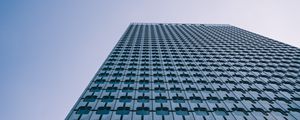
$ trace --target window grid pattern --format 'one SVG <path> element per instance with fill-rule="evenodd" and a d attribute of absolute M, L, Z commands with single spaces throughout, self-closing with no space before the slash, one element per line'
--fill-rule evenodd
<path fill-rule="evenodd" d="M 144 120 L 176 120 L 241 119 L 247 120 L 258 119 L 296 119 L 300 117 L 300 49 L 230 25 L 206 24 L 158 24 L 132 23 L 128 28 L 75 105 L 68 115 L 66 119 L 74 120 L 81 119 L 101 120 L 120 119 L 127 120 L 131 119 Z"/>

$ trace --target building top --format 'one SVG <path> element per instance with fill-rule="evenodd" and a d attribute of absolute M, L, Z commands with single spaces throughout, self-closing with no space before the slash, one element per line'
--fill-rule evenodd
<path fill-rule="evenodd" d="M 199 26 L 197 25 L 211 26 L 232 26 L 228 24 L 200 24 L 186 23 L 146 23 L 132 22 L 134 23 L 130 23 L 130 25 L 192 25 Z"/>

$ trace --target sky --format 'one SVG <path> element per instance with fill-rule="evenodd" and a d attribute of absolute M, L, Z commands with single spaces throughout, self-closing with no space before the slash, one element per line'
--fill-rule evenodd
<path fill-rule="evenodd" d="M 10 120 L 57 120 L 64 119 L 98 69 L 104 61 L 125 30 L 131 22 L 158 23 L 209 23 L 228 24 L 236 26 L 282 42 L 300 48 L 300 13 L 300 0 L 118 0 L 18 0 L 0 0 L 0 7 L 0 93 L 1 97 L 0 102 L 1 107 L 0 112 L 1 119 Z"/>

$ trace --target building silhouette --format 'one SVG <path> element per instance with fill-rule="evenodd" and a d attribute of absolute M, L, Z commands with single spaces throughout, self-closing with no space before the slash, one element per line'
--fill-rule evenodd
<path fill-rule="evenodd" d="M 183 24 L 135 23 L 131 23 L 104 63 L 89 84 L 66 118 L 72 120 L 83 119 L 100 120 L 116 120 L 118 119 L 129 120 L 206 120 L 215 119 L 220 120 L 225 119 L 229 120 L 234 119 L 242 120 L 265 119 L 269 120 L 300 119 L 300 49 L 274 40 L 236 27 L 224 24 Z"/>

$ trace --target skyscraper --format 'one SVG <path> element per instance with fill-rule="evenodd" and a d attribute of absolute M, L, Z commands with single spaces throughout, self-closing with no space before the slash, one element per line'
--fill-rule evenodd
<path fill-rule="evenodd" d="M 160 24 L 132 23 L 128 28 L 81 96 L 68 115 L 66 119 L 75 120 L 79 119 L 106 120 L 114 120 L 118 119 L 129 120 L 133 119 L 138 120 L 166 120 L 237 119 L 242 120 L 246 119 L 250 120 L 255 119 L 276 119 L 280 120 L 285 119 L 300 119 L 300 49 L 242 29 L 230 25 L 218 24 Z"/>

